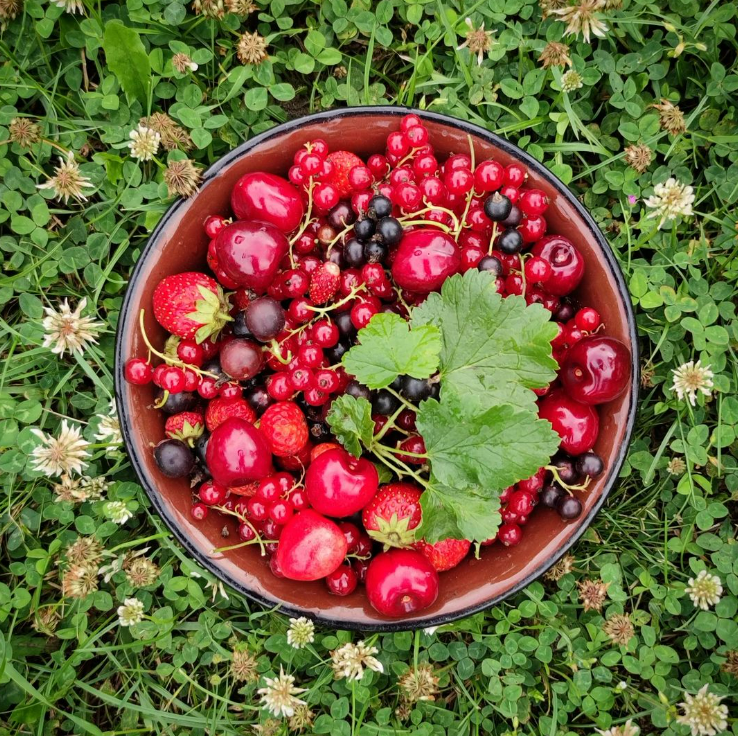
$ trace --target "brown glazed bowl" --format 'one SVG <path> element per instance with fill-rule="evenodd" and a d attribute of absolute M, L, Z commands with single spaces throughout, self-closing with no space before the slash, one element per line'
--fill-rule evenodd
<path fill-rule="evenodd" d="M 192 557 L 230 586 L 265 606 L 276 607 L 287 615 L 304 615 L 336 628 L 388 631 L 440 625 L 487 608 L 529 584 L 553 565 L 579 538 L 595 516 L 616 481 L 627 450 L 635 418 L 638 387 L 638 353 L 634 315 L 621 271 L 601 231 L 566 186 L 523 150 L 479 127 L 444 115 L 394 107 L 358 107 L 320 113 L 285 123 L 256 136 L 231 152 L 207 170 L 199 195 L 175 203 L 164 215 L 140 257 L 130 282 L 121 313 L 116 350 L 116 394 L 124 438 L 133 467 L 159 515 Z M 260 169 L 285 176 L 297 148 L 317 136 L 326 140 L 331 150 L 348 149 L 361 156 L 384 151 L 386 134 L 398 129 L 401 116 L 411 111 L 424 119 L 434 149 L 442 157 L 453 152 L 468 152 L 468 135 L 473 142 L 477 161 L 492 157 L 504 164 L 519 160 L 529 168 L 529 184 L 544 190 L 552 202 L 547 212 L 549 232 L 563 234 L 575 243 L 586 261 L 586 276 L 577 294 L 582 302 L 599 310 L 609 334 L 628 344 L 633 359 L 630 388 L 614 402 L 600 406 L 601 428 L 595 450 L 605 461 L 606 471 L 582 496 L 584 511 L 579 519 L 565 524 L 552 509 L 539 508 L 526 526 L 521 544 L 509 549 L 498 545 L 482 548 L 479 560 L 471 556 L 455 569 L 441 575 L 440 595 L 434 605 L 414 616 L 395 621 L 378 615 L 369 605 L 362 587 L 348 597 L 330 596 L 323 582 L 299 583 L 275 577 L 254 545 L 216 555 L 211 551 L 229 544 L 220 534 L 225 522 L 215 513 L 199 524 L 190 518 L 191 493 L 187 479 L 167 479 L 157 470 L 151 447 L 162 439 L 165 416 L 153 408 L 153 386 L 131 386 L 122 378 L 126 359 L 148 354 L 138 328 L 139 310 L 146 309 L 145 327 L 154 345 L 163 345 L 166 335 L 152 316 L 152 292 L 162 277 L 178 272 L 204 269 L 208 241 L 201 224 L 208 215 L 231 216 L 229 200 L 232 187 L 242 174 Z"/>

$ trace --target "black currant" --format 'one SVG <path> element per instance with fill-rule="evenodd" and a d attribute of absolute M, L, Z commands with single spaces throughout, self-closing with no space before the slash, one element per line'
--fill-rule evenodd
<path fill-rule="evenodd" d="M 340 362 L 344 354 L 349 350 L 351 346 L 340 340 L 334 347 L 324 349 L 324 353 L 330 364 L 336 364 Z"/>
<path fill-rule="evenodd" d="M 374 234 L 376 226 L 376 222 L 368 217 L 357 220 L 354 224 L 354 234 L 357 239 L 366 242 Z"/>
<path fill-rule="evenodd" d="M 485 271 L 493 273 L 496 277 L 502 275 L 502 265 L 498 258 L 494 256 L 485 256 L 480 261 L 477 267 L 479 271 Z"/>
<path fill-rule="evenodd" d="M 165 393 L 163 389 L 158 388 L 155 393 L 155 401 L 156 405 L 164 414 L 171 415 L 190 410 L 194 408 L 198 402 L 198 395 L 193 392 L 181 392 L 174 394 L 169 394 L 163 405 L 159 405 Z"/>
<path fill-rule="evenodd" d="M 244 398 L 259 416 L 263 413 L 273 401 L 264 385 L 258 385 L 247 389 L 244 393 Z"/>
<path fill-rule="evenodd" d="M 383 241 L 390 247 L 399 243 L 403 235 L 403 228 L 401 223 L 396 219 L 392 217 L 384 217 L 378 221 L 376 229 L 376 234 L 380 236 Z"/>
<path fill-rule="evenodd" d="M 333 319 L 333 320 L 340 333 L 343 337 L 353 337 L 357 331 L 351 319 L 349 311 L 337 313 Z"/>
<path fill-rule="evenodd" d="M 439 398 L 440 394 L 440 382 L 434 382 L 432 385 L 430 397 L 437 400 Z"/>
<path fill-rule="evenodd" d="M 506 227 L 517 227 L 522 220 L 523 215 L 521 209 L 516 205 L 512 205 L 510 212 L 506 218 L 502 220 L 501 224 Z"/>
<path fill-rule="evenodd" d="M 279 302 L 268 296 L 263 296 L 250 303 L 246 308 L 246 325 L 256 339 L 261 342 L 267 342 L 273 338 L 283 329 L 285 322 L 285 312 Z"/>
<path fill-rule="evenodd" d="M 215 375 L 220 380 L 225 380 L 228 378 L 223 370 L 222 370 L 219 357 L 216 356 L 202 363 L 201 371 Z"/>
<path fill-rule="evenodd" d="M 578 518 L 582 512 L 582 503 L 575 497 L 570 495 L 566 495 L 560 499 L 556 507 L 561 518 L 565 520 L 572 520 Z"/>
<path fill-rule="evenodd" d="M 344 258 L 348 266 L 355 268 L 360 268 L 367 262 L 364 253 L 364 244 L 355 238 L 353 238 L 348 241 L 344 247 Z"/>
<path fill-rule="evenodd" d="M 231 324 L 232 334 L 236 337 L 243 337 L 247 338 L 253 336 L 248 327 L 246 321 L 246 315 L 244 311 L 239 310 L 236 314 Z"/>
<path fill-rule="evenodd" d="M 328 224 L 333 228 L 338 231 L 345 229 L 345 227 L 353 223 L 356 219 L 356 215 L 350 205 L 346 202 L 340 202 L 329 212 L 327 219 Z"/>
<path fill-rule="evenodd" d="M 566 484 L 575 484 L 579 478 L 579 474 L 575 468 L 574 460 L 570 457 L 566 456 L 559 456 L 553 459 L 552 465 L 557 468 L 557 471 L 562 481 Z"/>
<path fill-rule="evenodd" d="M 431 395 L 432 385 L 428 379 L 417 379 L 410 376 L 403 377 L 402 393 L 409 401 L 416 402 L 422 401 Z"/>
<path fill-rule="evenodd" d="M 484 201 L 484 211 L 488 218 L 495 222 L 500 222 L 509 216 L 512 208 L 512 203 L 509 198 L 496 191 Z"/>
<path fill-rule="evenodd" d="M 187 476 L 192 470 L 195 463 L 195 459 L 193 454 L 189 447 L 182 441 L 174 439 L 166 439 L 158 443 L 154 449 L 154 458 L 157 465 L 163 474 L 168 477 L 175 478 Z"/>
<path fill-rule="evenodd" d="M 586 452 L 576 458 L 575 466 L 578 473 L 584 476 L 595 478 L 599 476 L 604 470 L 604 462 L 600 456 L 593 452 Z"/>
<path fill-rule="evenodd" d="M 392 203 L 390 199 L 382 195 L 375 195 L 370 201 L 368 207 L 368 212 L 371 217 L 373 214 L 376 219 L 381 219 L 390 215 L 392 211 Z"/>
<path fill-rule="evenodd" d="M 202 435 L 199 436 L 195 442 L 194 450 L 197 457 L 203 465 L 206 464 L 206 457 L 207 447 L 210 435 L 208 431 L 204 431 Z"/>
<path fill-rule="evenodd" d="M 368 263 L 383 263 L 387 257 L 389 253 L 388 245 L 373 238 L 364 245 L 364 254 L 365 258 Z"/>
<path fill-rule="evenodd" d="M 550 483 L 552 484 L 545 485 L 541 491 L 539 498 L 541 505 L 551 508 L 556 508 L 559 501 L 565 494 L 565 492 L 562 487 L 555 483 Z"/>
<path fill-rule="evenodd" d="M 399 401 L 395 396 L 385 389 L 380 389 L 373 398 L 372 402 L 373 412 L 381 415 L 388 416 L 394 413 L 400 405 Z"/>
<path fill-rule="evenodd" d="M 562 302 L 559 308 L 554 315 L 555 320 L 559 322 L 565 323 L 572 319 L 575 316 L 577 309 L 576 305 L 569 300 L 565 298 L 566 300 Z"/>
<path fill-rule="evenodd" d="M 503 253 L 509 255 L 517 254 L 522 250 L 523 244 L 523 239 L 521 234 L 516 229 L 508 228 L 500 235 L 497 241 L 497 248 Z"/>
<path fill-rule="evenodd" d="M 355 380 L 351 380 L 346 387 L 345 393 L 355 398 L 363 398 L 369 400 L 371 397 L 371 392 L 367 387 Z"/>
<path fill-rule="evenodd" d="M 314 422 L 309 424 L 309 432 L 313 441 L 318 442 L 322 442 L 329 441 L 331 437 L 330 431 L 327 425 L 323 422 Z"/>
<path fill-rule="evenodd" d="M 404 376 L 399 375 L 394 379 L 389 387 L 398 392 L 402 389 L 403 384 Z"/>
<path fill-rule="evenodd" d="M 345 261 L 342 248 L 335 247 L 331 249 L 330 254 L 328 254 L 328 261 L 329 261 L 339 266 L 340 270 L 341 269 L 345 268 Z"/>

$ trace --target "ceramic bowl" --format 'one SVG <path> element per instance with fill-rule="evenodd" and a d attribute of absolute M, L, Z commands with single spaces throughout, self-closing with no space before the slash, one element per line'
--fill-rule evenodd
<path fill-rule="evenodd" d="M 633 429 L 637 398 L 638 351 L 633 311 L 622 273 L 601 231 L 567 187 L 537 161 L 511 143 L 475 125 L 439 114 L 393 107 L 367 107 L 329 111 L 290 121 L 252 138 L 219 160 L 206 172 L 199 194 L 175 203 L 162 218 L 137 262 L 125 297 L 118 330 L 116 353 L 116 393 L 125 442 L 132 464 L 156 511 L 188 554 L 230 586 L 254 600 L 292 616 L 304 615 L 339 629 L 398 630 L 440 625 L 496 604 L 543 574 L 577 541 L 601 507 L 617 479 Z M 231 216 L 229 201 L 232 186 L 246 172 L 263 170 L 285 175 L 297 148 L 317 136 L 326 140 L 331 150 L 348 149 L 363 157 L 384 150 L 387 133 L 398 129 L 400 118 L 410 111 L 422 117 L 438 156 L 468 151 L 471 136 L 477 161 L 492 157 L 504 164 L 519 160 L 529 169 L 528 185 L 543 189 L 552 201 L 546 215 L 551 233 L 560 233 L 575 242 L 586 262 L 586 275 L 576 295 L 584 303 L 598 309 L 610 335 L 628 344 L 633 359 L 630 387 L 614 402 L 600 406 L 601 428 L 595 451 L 605 460 L 606 472 L 581 496 L 585 507 L 578 520 L 565 524 L 553 510 L 540 508 L 529 519 L 521 544 L 511 549 L 499 545 L 483 548 L 479 559 L 469 557 L 455 569 L 441 575 L 440 595 L 433 606 L 411 617 L 396 621 L 382 617 L 371 608 L 361 586 L 349 597 L 330 596 L 323 582 L 299 583 L 275 577 L 254 546 L 214 555 L 213 550 L 228 543 L 220 534 L 225 523 L 218 513 L 197 524 L 190 516 L 191 496 L 188 480 L 164 478 L 154 463 L 151 447 L 163 438 L 164 415 L 153 408 L 153 386 L 132 387 L 123 380 L 123 366 L 130 357 L 147 355 L 138 327 L 139 311 L 146 309 L 145 329 L 155 345 L 162 345 L 166 335 L 152 317 L 152 292 L 162 278 L 173 273 L 204 268 L 208 240 L 201 225 L 208 215 Z"/>

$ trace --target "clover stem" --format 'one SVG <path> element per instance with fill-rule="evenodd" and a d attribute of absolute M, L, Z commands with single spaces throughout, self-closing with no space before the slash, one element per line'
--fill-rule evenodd
<path fill-rule="evenodd" d="M 196 366 L 189 364 L 160 352 L 153 347 L 145 331 L 144 324 L 145 310 L 141 308 L 139 316 L 139 324 L 142 337 L 150 354 L 152 353 L 169 365 L 187 369 L 192 371 L 199 375 L 211 377 L 217 380 L 219 376 L 210 372 L 202 370 Z"/>

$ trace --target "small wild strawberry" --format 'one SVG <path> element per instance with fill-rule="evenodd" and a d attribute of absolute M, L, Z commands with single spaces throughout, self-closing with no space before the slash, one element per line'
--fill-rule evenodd
<path fill-rule="evenodd" d="M 168 417 L 165 424 L 165 435 L 171 439 L 176 439 L 186 443 L 190 446 L 194 446 L 194 441 L 202 435 L 204 430 L 204 422 L 202 414 L 198 412 L 189 411 L 185 411 Z"/>
<path fill-rule="evenodd" d="M 334 295 L 338 289 L 340 282 L 340 269 L 338 265 L 331 262 L 326 262 L 316 269 L 313 273 L 311 277 L 309 289 L 309 297 L 314 304 L 323 304 L 329 301 Z"/>

